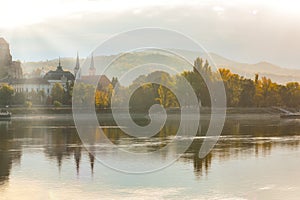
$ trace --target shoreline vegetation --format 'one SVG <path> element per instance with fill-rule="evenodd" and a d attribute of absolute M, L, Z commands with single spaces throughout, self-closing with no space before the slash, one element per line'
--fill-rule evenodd
<path fill-rule="evenodd" d="M 127 100 L 129 100 L 130 113 L 147 113 L 152 105 L 159 104 L 170 112 L 178 113 L 180 104 L 175 93 L 181 95 L 184 102 L 189 102 L 189 96 L 184 83 L 187 81 L 192 88 L 196 98 L 201 104 L 202 111 L 209 113 L 209 108 L 212 104 L 210 97 L 209 84 L 211 89 L 215 89 L 223 85 L 226 93 L 227 113 L 282 113 L 276 107 L 285 109 L 292 108 L 290 111 L 299 111 L 300 105 L 300 86 L 299 82 L 290 82 L 285 85 L 278 84 L 266 77 L 260 77 L 257 73 L 253 79 L 248 79 L 233 73 L 229 69 L 222 68 L 217 71 L 213 71 L 207 60 L 197 58 L 194 62 L 193 68 L 189 71 L 184 71 L 178 74 L 172 75 L 162 71 L 155 71 L 146 75 L 141 75 L 133 81 L 130 85 L 126 86 L 120 84 L 117 77 L 112 78 L 111 83 L 106 86 L 99 83 L 95 86 L 80 80 L 78 84 L 67 84 L 65 88 L 59 83 L 55 83 L 51 91 L 50 96 L 46 96 L 43 90 L 27 92 L 16 92 L 12 86 L 3 84 L 0 88 L 0 105 L 4 106 L 15 107 L 11 112 L 28 114 L 33 113 L 71 113 L 71 109 L 68 109 L 72 104 L 76 106 L 90 106 L 95 105 L 96 109 L 103 112 L 110 112 L 111 106 L 120 107 L 127 107 Z M 153 83 L 153 80 L 160 83 L 160 84 Z M 16 105 L 22 106 L 19 109 Z M 37 109 L 39 104 L 41 109 Z"/>
<path fill-rule="evenodd" d="M 47 114 L 51 115 L 54 114 L 72 114 L 72 107 L 70 106 L 57 107 L 43 106 L 39 106 L 37 107 L 33 107 L 29 108 L 23 107 L 10 107 L 9 110 L 12 114 L 19 114 L 38 115 Z M 246 114 L 244 115 L 251 114 L 259 114 L 274 115 L 278 115 L 282 113 L 283 112 L 278 109 L 273 107 L 265 107 L 255 108 L 247 107 L 249 108 L 241 107 L 227 107 L 226 110 L 227 115 L 234 114 Z M 96 109 L 97 116 L 98 115 L 106 114 L 111 115 L 111 110 L 109 109 Z M 174 108 L 170 109 L 167 109 L 167 113 L 170 114 L 180 114 L 180 108 Z M 208 107 L 201 107 L 200 110 L 200 114 L 210 114 L 210 108 Z M 146 115 L 149 113 L 145 112 L 135 112 L 133 114 L 142 115 Z M 288 111 L 296 112 L 297 110 L 293 108 L 287 110 L 290 110 Z M 120 109 L 120 114 L 121 114 L 125 111 Z"/>

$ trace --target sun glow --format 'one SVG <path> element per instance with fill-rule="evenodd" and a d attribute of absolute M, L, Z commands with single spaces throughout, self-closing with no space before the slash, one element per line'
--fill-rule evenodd
<path fill-rule="evenodd" d="M 50 18 L 59 17 L 57 18 L 66 17 L 72 17 L 73 14 L 92 12 L 114 13 L 126 10 L 133 10 L 134 13 L 138 9 L 142 9 L 146 7 L 157 6 L 171 7 L 178 6 L 191 6 L 195 7 L 203 5 L 211 5 L 213 9 L 220 4 L 226 7 L 226 5 L 243 6 L 251 5 L 259 7 L 263 6 L 276 12 L 283 12 L 287 14 L 294 14 L 299 15 L 300 6 L 300 2 L 291 0 L 283 1 L 257 0 L 252 1 L 248 0 L 242 2 L 234 0 L 229 0 L 221 2 L 220 1 L 198 0 L 191 0 L 187 2 L 184 0 L 153 0 L 149 1 L 131 0 L 124 1 L 116 0 L 47 0 L 43 1 L 37 0 L 29 0 L 25 1 L 13 0 L 1 0 L 0 24 L 0 28 L 13 28 L 32 24 L 42 22 Z"/>
<path fill-rule="evenodd" d="M 95 12 L 105 12 L 114 13 L 130 9 L 140 8 L 154 5 L 161 6 L 166 5 L 177 5 L 183 2 L 179 0 L 172 1 L 172 4 L 171 4 L 166 0 L 156 0 L 148 1 L 131 0 L 127 1 L 109 0 L 111 1 L 105 0 L 46 0 L 47 1 L 33 0 L 22 1 L 16 0 L 4 0 L 0 2 L 1 7 L 0 18 L 0 28 L 13 28 L 32 24 L 42 22 L 50 18 L 67 17 L 71 17 L 70 15 L 78 13 Z"/>

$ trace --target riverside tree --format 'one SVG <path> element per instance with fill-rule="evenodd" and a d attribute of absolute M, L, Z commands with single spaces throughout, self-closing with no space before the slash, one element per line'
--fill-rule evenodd
<path fill-rule="evenodd" d="M 51 91 L 52 100 L 53 102 L 56 101 L 61 102 L 59 103 L 63 102 L 64 93 L 64 89 L 62 85 L 59 83 L 55 83 L 53 86 L 52 90 Z"/>
<path fill-rule="evenodd" d="M 0 88 L 0 104 L 3 105 L 10 105 L 11 103 L 14 92 L 14 88 L 13 87 L 8 85 L 9 84 L 3 84 Z"/>

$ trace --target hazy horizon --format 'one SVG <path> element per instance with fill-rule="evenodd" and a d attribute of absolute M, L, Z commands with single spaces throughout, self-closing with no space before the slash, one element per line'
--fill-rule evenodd
<path fill-rule="evenodd" d="M 113 0 L 109 1 L 104 0 L 48 1 L 41 2 L 34 0 L 23 2 L 5 0 L 0 3 L 4 11 L 0 13 L 0 37 L 4 37 L 10 44 L 13 60 L 30 61 L 39 61 L 55 59 L 59 56 L 64 57 L 75 57 L 77 50 L 82 58 L 86 57 L 101 43 L 115 34 L 128 30 L 144 27 L 160 27 L 175 30 L 193 38 L 205 47 L 207 51 L 238 62 L 254 64 L 265 61 L 282 67 L 300 69 L 298 58 L 300 57 L 300 28 L 296 26 L 300 16 L 300 4 L 294 1 L 274 2 L 268 0 L 258 1 L 245 1 L 241 2 L 233 0 L 225 1 L 211 1 L 203 0 L 186 2 L 182 0 L 170 1 L 138 1 L 134 0 L 123 2 Z"/>

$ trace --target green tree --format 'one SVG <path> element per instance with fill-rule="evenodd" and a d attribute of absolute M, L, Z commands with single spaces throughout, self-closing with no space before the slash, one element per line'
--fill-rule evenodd
<path fill-rule="evenodd" d="M 39 90 L 37 94 L 37 95 L 39 99 L 39 103 L 41 104 L 45 104 L 46 98 L 46 94 L 44 90 Z"/>
<path fill-rule="evenodd" d="M 207 86 L 208 81 L 210 81 L 207 77 L 205 78 L 201 76 L 203 75 L 201 74 L 195 69 L 201 67 L 199 66 L 195 67 L 194 66 L 194 71 L 186 71 L 181 74 L 190 84 L 194 90 L 195 93 L 198 99 L 202 106 L 210 106 L 211 104 L 210 99 L 210 95 Z M 197 61 L 200 63 L 201 63 L 201 61 Z M 205 77 L 207 75 L 203 74 Z M 203 70 L 201 68 L 202 72 L 203 73 Z M 199 65 L 198 63 L 197 65 Z"/>
<path fill-rule="evenodd" d="M 158 95 L 159 97 L 155 99 L 159 102 L 160 106 L 161 105 L 166 108 L 171 107 L 177 107 L 179 104 L 175 95 L 170 90 L 162 85 L 161 84 L 158 88 Z"/>
<path fill-rule="evenodd" d="M 129 104 L 130 108 L 130 112 L 137 112 L 135 111 L 143 112 L 147 113 L 150 108 L 152 105 L 157 103 L 156 98 L 157 94 L 154 87 L 152 86 L 155 84 L 143 84 L 136 90 L 135 90 L 133 94 L 130 98 Z"/>
<path fill-rule="evenodd" d="M 95 86 L 91 85 L 92 84 L 81 83 L 77 83 L 73 88 L 73 94 L 77 94 L 72 96 L 74 97 L 73 98 L 72 101 L 78 105 L 89 105 L 93 102 L 95 102 L 95 95 L 96 89 L 95 91 Z"/>
<path fill-rule="evenodd" d="M 63 102 L 61 101 L 63 101 L 64 93 L 64 89 L 62 85 L 63 84 L 57 83 L 55 83 L 52 88 L 51 93 L 53 103 L 55 101 Z"/>
<path fill-rule="evenodd" d="M 254 104 L 255 86 L 255 82 L 250 79 L 242 79 L 241 82 L 241 91 L 240 95 L 239 106 L 244 107 L 252 107 Z"/>
<path fill-rule="evenodd" d="M 10 105 L 11 103 L 14 92 L 14 88 L 13 87 L 6 84 L 2 84 L 4 85 L 0 86 L 0 104 L 3 105 Z"/>
<path fill-rule="evenodd" d="M 26 101 L 26 97 L 24 93 L 22 92 L 17 92 L 13 97 L 13 101 L 12 101 L 14 105 L 24 105 L 25 101 Z"/>
<path fill-rule="evenodd" d="M 57 101 L 54 101 L 53 104 L 55 107 L 61 107 L 62 103 L 61 105 L 61 102 Z"/>
<path fill-rule="evenodd" d="M 31 91 L 28 95 L 28 99 L 30 99 L 31 100 L 33 104 L 38 105 L 46 104 L 45 103 L 46 94 L 44 90 L 39 90 L 38 92 L 35 91 Z"/>
<path fill-rule="evenodd" d="M 72 103 L 72 96 L 74 84 L 74 82 L 67 82 L 66 85 L 66 91 L 64 93 L 63 99 L 63 103 L 69 105 Z"/>
<path fill-rule="evenodd" d="M 30 101 L 25 101 L 24 105 L 25 105 L 26 108 L 31 108 L 32 106 L 32 102 Z"/>

